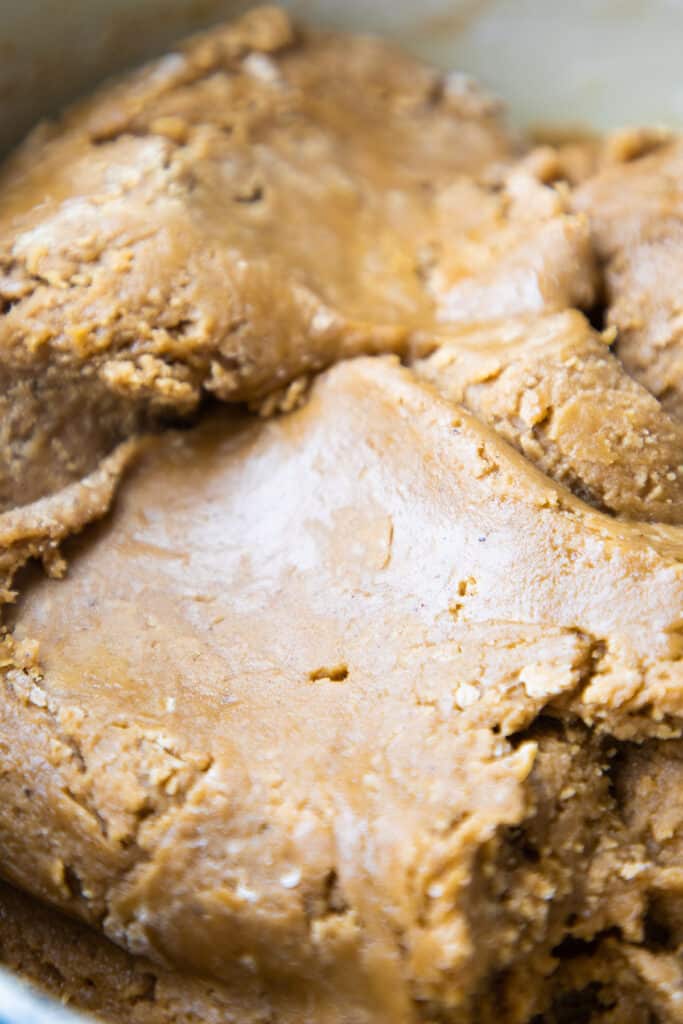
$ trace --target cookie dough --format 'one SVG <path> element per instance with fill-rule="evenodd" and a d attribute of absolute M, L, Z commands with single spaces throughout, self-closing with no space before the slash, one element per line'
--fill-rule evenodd
<path fill-rule="evenodd" d="M 11 611 L 1 730 L 12 739 L 0 785 L 0 837 L 10 881 L 90 922 L 126 949 L 236 986 L 254 972 L 283 1019 L 380 1020 L 470 1019 L 510 1003 L 509 1020 L 525 1020 L 542 1011 L 546 977 L 557 967 L 553 952 L 570 936 L 624 933 L 637 945 L 658 862 L 621 818 L 608 779 L 622 739 L 676 735 L 681 718 L 680 610 L 683 590 L 678 538 L 602 516 L 548 481 L 490 430 L 391 362 L 344 362 L 319 379 L 304 409 L 268 423 L 221 415 L 192 432 L 170 433 L 151 443 L 120 491 L 113 517 L 67 550 L 71 569 L 62 581 L 34 578 Z M 521 977 L 528 999 L 518 1007 Z"/>
<path fill-rule="evenodd" d="M 597 330 L 604 263 L 617 322 L 603 178 L 670 153 L 666 140 L 596 144 L 584 153 L 523 148 L 506 135 L 494 103 L 458 76 L 437 76 L 378 42 L 300 30 L 270 7 L 205 35 L 35 132 L 0 175 L 0 751 L 0 960 L 113 1024 L 187 1024 L 194 1019 L 260 1024 L 675 1024 L 683 1020 L 683 559 L 680 423 L 668 395 L 629 375 L 622 334 Z"/>
<path fill-rule="evenodd" d="M 574 208 L 589 212 L 596 250 L 605 263 L 609 321 L 619 330 L 618 352 L 627 370 L 640 380 L 679 421 L 683 416 L 683 341 L 678 285 L 680 264 L 683 257 L 683 239 L 681 235 L 681 183 L 683 179 L 683 148 L 679 139 L 654 138 L 651 145 L 633 153 L 627 150 L 623 157 L 584 184 L 574 198 Z"/>
<path fill-rule="evenodd" d="M 144 958 L 131 956 L 83 924 L 0 882 L 0 962 L 54 996 L 68 1008 L 88 1014 L 100 1020 L 133 1024 L 185 1024 L 189 1021 L 205 1024 L 266 1024 L 270 1019 L 270 1009 L 253 984 L 242 986 L 241 995 L 212 981 L 167 970 Z"/>
<path fill-rule="evenodd" d="M 462 403 L 489 424 L 543 471 L 597 507 L 628 519 L 683 524 L 683 424 L 669 416 L 652 394 L 630 377 L 608 347 L 615 337 L 613 330 L 599 336 L 577 311 L 569 311 L 552 317 L 511 319 L 470 328 L 441 346 L 433 355 L 414 364 L 415 371 L 432 382 L 452 401 Z"/>
<path fill-rule="evenodd" d="M 281 10 L 263 9 L 203 37 L 66 114 L 60 124 L 38 129 L 0 175 L 0 507 L 32 501 L 94 469 L 98 459 L 148 419 L 189 414 L 205 393 L 225 399 L 291 406 L 305 376 L 331 362 L 357 353 L 432 347 L 438 334 L 495 306 L 500 315 L 592 305 L 596 290 L 586 217 L 569 212 L 560 194 L 521 174 L 501 193 L 499 179 L 515 148 L 500 123 L 498 105 L 482 93 L 415 63 L 380 42 L 295 29 Z M 92 421 L 86 446 L 64 426 L 81 416 Z M 45 422 L 46 407 L 57 422 Z"/>

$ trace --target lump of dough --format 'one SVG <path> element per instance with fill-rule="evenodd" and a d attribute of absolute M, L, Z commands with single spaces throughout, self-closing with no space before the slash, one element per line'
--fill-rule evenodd
<path fill-rule="evenodd" d="M 681 212 L 683 208 L 683 142 L 674 138 L 635 157 L 612 163 L 578 189 L 572 204 L 575 209 L 588 214 L 595 246 L 605 265 L 609 323 L 618 327 L 617 351 L 627 370 L 656 396 L 670 413 L 680 419 L 683 415 L 683 329 L 681 315 L 680 280 L 683 261 L 683 232 L 681 228 Z"/>
<path fill-rule="evenodd" d="M 683 428 L 642 385 L 629 376 L 604 339 L 591 329 L 584 317 L 574 310 L 542 318 L 515 318 L 466 329 L 442 345 L 431 357 L 414 362 L 414 369 L 451 400 L 464 405 L 489 424 L 549 476 L 569 487 L 575 494 L 602 509 L 629 519 L 683 525 Z"/>
<path fill-rule="evenodd" d="M 586 219 L 569 211 L 559 193 L 520 173 L 509 173 L 504 188 L 484 180 L 514 157 L 514 146 L 501 125 L 498 106 L 476 90 L 458 91 L 451 79 L 420 65 L 380 41 L 297 29 L 282 11 L 266 8 L 210 32 L 69 111 L 58 124 L 36 130 L 0 174 L 0 507 L 33 501 L 94 470 L 99 459 L 133 431 L 192 412 L 206 393 L 228 401 L 252 401 L 266 410 L 293 404 L 285 388 L 334 361 L 356 354 L 430 347 L 450 326 L 486 316 L 553 311 L 594 301 L 595 274 Z"/>
<path fill-rule="evenodd" d="M 570 936 L 589 943 L 619 928 L 629 943 L 640 943 L 651 876 L 658 863 L 619 815 L 609 776 L 616 755 L 632 739 L 675 737 L 683 720 L 680 650 L 683 549 L 676 535 L 605 517 L 552 483 L 488 428 L 391 361 L 367 359 L 343 362 L 319 378 L 304 409 L 267 422 L 223 413 L 191 432 L 169 433 L 149 443 L 96 536 L 72 543 L 67 577 L 28 580 L 7 624 L 1 730 L 12 739 L 0 781 L 0 841 L 7 854 L 4 871 L 14 883 L 86 920 L 132 952 L 218 979 L 239 991 L 242 978 L 254 971 L 283 1021 L 300 1019 L 302 992 L 321 1019 L 464 1020 L 493 999 L 510 1004 L 509 1021 L 527 1021 L 552 998 L 558 946 Z"/>

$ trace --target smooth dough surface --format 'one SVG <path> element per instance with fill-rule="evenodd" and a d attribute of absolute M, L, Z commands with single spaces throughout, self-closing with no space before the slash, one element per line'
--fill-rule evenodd
<path fill-rule="evenodd" d="M 508 976 L 512 1000 L 520 972 L 542 981 L 574 917 L 581 933 L 623 928 L 637 942 L 646 896 L 660 870 L 620 816 L 606 779 L 620 747 L 606 736 L 673 735 L 681 718 L 679 638 L 683 570 L 672 540 L 602 516 L 547 481 L 487 428 L 391 362 L 363 360 L 341 364 L 319 379 L 304 409 L 266 424 L 224 414 L 191 432 L 170 433 L 151 443 L 118 495 L 113 517 L 67 550 L 71 568 L 64 580 L 34 579 L 12 611 L 2 732 L 13 738 L 1 784 L 0 836 L 11 881 L 89 920 L 126 948 L 239 986 L 241 974 L 256 972 L 286 1018 L 301 1015 L 302 978 L 311 1019 L 428 1020 L 435 1010 L 465 1019 L 491 995 L 492 977 Z M 645 858 L 648 882 L 628 875 Z"/>

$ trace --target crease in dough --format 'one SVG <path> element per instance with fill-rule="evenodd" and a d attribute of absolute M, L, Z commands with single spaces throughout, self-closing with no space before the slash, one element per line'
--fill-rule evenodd
<path fill-rule="evenodd" d="M 555 316 L 512 319 L 464 329 L 460 337 L 444 342 L 432 356 L 412 364 L 419 376 L 431 381 L 450 400 L 463 404 L 490 425 L 540 469 L 591 504 L 626 519 L 683 526 L 683 428 L 644 387 L 631 378 L 607 346 L 613 335 L 599 336 L 577 311 L 568 311 Z"/>
<path fill-rule="evenodd" d="M 681 328 L 679 284 L 683 244 L 681 229 L 681 184 L 683 180 L 683 143 L 675 136 L 651 149 L 646 147 L 642 155 L 637 149 L 633 156 L 627 150 L 622 159 L 607 166 L 578 189 L 572 200 L 572 207 L 589 215 L 594 246 L 605 265 L 609 323 L 618 328 L 617 351 L 627 370 L 659 399 L 670 414 L 680 420 L 683 415 L 683 336 Z"/>

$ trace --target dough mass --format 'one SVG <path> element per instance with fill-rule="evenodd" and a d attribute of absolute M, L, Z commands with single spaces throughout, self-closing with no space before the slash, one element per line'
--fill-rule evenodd
<path fill-rule="evenodd" d="M 4 625 L 0 647 L 0 960 L 68 1001 L 115 1023 L 186 1024 L 192 1020 L 273 1024 L 651 1024 L 683 1021 L 683 429 L 674 278 L 651 275 L 645 253 L 675 269 L 678 142 L 645 133 L 585 149 L 531 149 L 505 134 L 496 103 L 457 74 L 443 78 L 380 43 L 301 30 L 270 7 L 207 34 L 35 131 L 0 174 L 0 578 Z"/>

